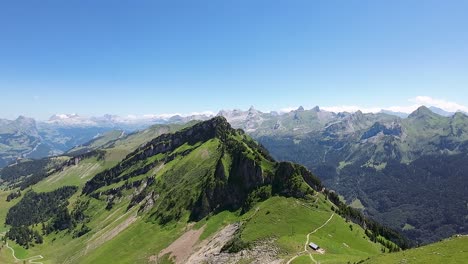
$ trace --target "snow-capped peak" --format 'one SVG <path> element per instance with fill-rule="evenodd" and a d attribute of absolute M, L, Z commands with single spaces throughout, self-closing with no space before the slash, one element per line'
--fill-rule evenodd
<path fill-rule="evenodd" d="M 96 125 L 98 124 L 90 119 L 82 117 L 75 113 L 71 114 L 55 114 L 49 118 L 49 119 L 46 123 L 58 125 L 69 126 L 89 126 Z"/>

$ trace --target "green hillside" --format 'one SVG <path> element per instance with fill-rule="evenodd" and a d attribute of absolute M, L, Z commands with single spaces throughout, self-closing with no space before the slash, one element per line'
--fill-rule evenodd
<path fill-rule="evenodd" d="M 360 213 L 338 202 L 336 194 L 325 190 L 319 180 L 303 167 L 292 163 L 274 161 L 262 146 L 258 144 L 240 130 L 232 129 L 224 118 L 219 117 L 167 134 L 163 134 L 143 144 L 135 144 L 138 140 L 131 136 L 113 141 L 107 146 L 79 155 L 44 174 L 42 179 L 22 190 L 22 195 L 0 205 L 0 221 L 8 223 L 7 242 L 19 259 L 43 257 L 42 263 L 183 263 L 221 263 L 225 262 L 256 263 L 272 262 L 311 263 L 312 259 L 325 263 L 342 263 L 346 261 L 357 261 L 399 248 L 381 235 L 403 245 L 399 235 L 372 221 L 363 218 Z M 29 176 L 17 178 L 11 177 L 3 184 L 11 187 L 2 191 L 2 198 L 18 190 L 18 185 Z M 124 155 L 114 155 L 119 146 L 135 146 L 134 150 Z M 0 252 L 0 260 L 11 260 L 11 250 L 4 246 Z M 323 254 L 313 251 L 304 245 L 311 242 L 321 245 Z"/>
<path fill-rule="evenodd" d="M 367 260 L 363 263 L 380 263 L 385 264 L 398 263 L 419 264 L 432 263 L 459 264 L 466 263 L 468 259 L 468 236 L 456 236 L 445 240 L 417 248 L 401 252 L 380 255 Z"/>

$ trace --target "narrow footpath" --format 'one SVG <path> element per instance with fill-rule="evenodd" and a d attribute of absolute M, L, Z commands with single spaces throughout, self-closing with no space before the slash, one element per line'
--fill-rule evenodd
<path fill-rule="evenodd" d="M 303 255 L 309 253 L 309 256 L 314 263 L 317 264 L 319 263 L 313 258 L 313 254 L 308 252 L 307 247 L 309 243 L 310 237 L 310 235 L 316 232 L 327 225 L 332 219 L 335 214 L 336 213 L 332 213 L 332 214 L 328 220 L 322 224 L 322 225 L 306 235 L 306 241 L 304 245 L 304 250 L 300 252 L 297 253 L 296 256 L 292 257 L 286 264 L 290 264 L 292 261 L 298 257 Z"/>

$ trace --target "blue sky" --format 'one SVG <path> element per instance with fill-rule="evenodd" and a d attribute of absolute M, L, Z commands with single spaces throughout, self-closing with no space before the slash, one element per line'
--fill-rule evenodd
<path fill-rule="evenodd" d="M 245 109 L 252 105 L 261 110 L 275 110 L 302 105 L 309 107 L 313 106 L 374 108 L 379 107 L 407 107 L 418 103 L 423 95 L 442 106 L 463 107 L 468 104 L 468 30 L 467 1 L 254 1 L 176 1 L 23 1 L 19 0 L 0 3 L 0 101 L 2 105 L 0 117 L 12 118 L 20 114 L 44 119 L 55 113 L 77 113 L 81 115 L 101 115 L 107 113 L 123 115 L 132 114 L 185 113 L 237 108 Z"/>

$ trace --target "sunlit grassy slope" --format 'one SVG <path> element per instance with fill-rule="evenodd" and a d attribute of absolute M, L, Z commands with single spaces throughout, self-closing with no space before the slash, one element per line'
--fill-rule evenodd
<path fill-rule="evenodd" d="M 416 264 L 436 263 L 451 264 L 461 264 L 468 263 L 468 236 L 463 236 L 459 237 L 455 237 L 425 246 L 408 250 L 401 252 L 385 254 L 373 257 L 365 261 L 366 264 L 376 263 L 387 264 L 399 263 Z"/>

